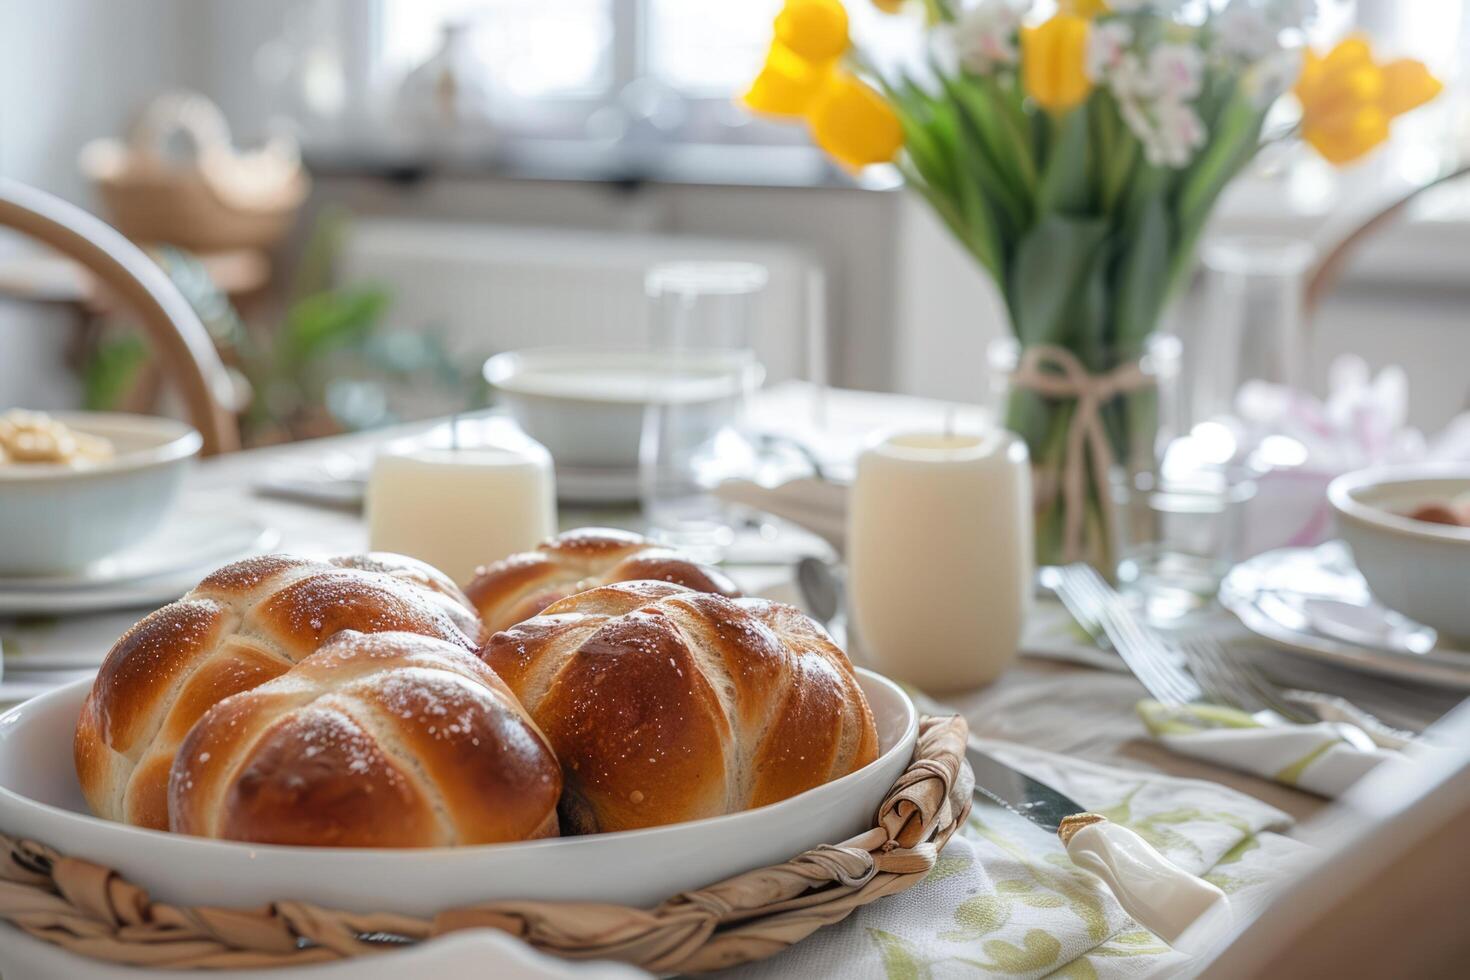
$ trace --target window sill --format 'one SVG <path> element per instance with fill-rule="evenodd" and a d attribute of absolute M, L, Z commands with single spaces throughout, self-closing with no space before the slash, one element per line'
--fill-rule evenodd
<path fill-rule="evenodd" d="M 597 143 L 583 140 L 518 138 L 491 145 L 397 145 L 380 142 L 335 141 L 307 142 L 303 155 L 310 170 L 319 177 L 374 177 L 408 185 L 435 178 L 474 178 L 601 183 L 633 189 L 645 184 L 808 189 L 850 189 L 889 190 L 902 185 L 892 168 L 872 168 L 855 178 L 833 164 L 824 154 L 810 146 L 688 143 Z"/>

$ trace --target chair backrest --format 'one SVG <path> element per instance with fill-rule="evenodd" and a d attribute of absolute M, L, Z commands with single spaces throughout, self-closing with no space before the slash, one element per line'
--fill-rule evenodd
<path fill-rule="evenodd" d="M 1470 959 L 1470 932 L 1464 925 L 1470 905 L 1470 850 L 1464 839 L 1470 824 L 1470 702 L 1465 702 L 1434 729 L 1440 752 L 1411 766 L 1379 767 L 1301 832 L 1304 837 L 1321 848 L 1315 860 L 1221 951 L 1199 976 L 1213 980 L 1244 977 L 1465 977 Z"/>
<path fill-rule="evenodd" d="M 115 294 L 123 307 L 132 309 L 161 360 L 166 374 L 180 393 L 191 422 L 201 433 L 205 455 L 239 449 L 239 428 L 230 410 L 232 383 L 208 333 L 191 306 L 160 268 L 139 248 L 109 226 L 82 209 L 46 193 L 11 180 L 0 178 L 0 227 L 10 227 L 37 240 L 85 267 Z"/>
<path fill-rule="evenodd" d="M 1395 222 L 1413 202 L 1426 192 L 1440 185 L 1470 174 L 1470 165 L 1444 174 L 1412 189 L 1381 209 L 1340 237 L 1317 263 L 1309 275 L 1304 295 L 1305 313 L 1309 322 L 1323 300 L 1335 285 L 1347 264 L 1365 242 L 1379 231 Z"/>

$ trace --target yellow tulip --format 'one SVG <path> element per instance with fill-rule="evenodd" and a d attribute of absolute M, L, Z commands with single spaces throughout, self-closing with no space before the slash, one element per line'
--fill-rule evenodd
<path fill-rule="evenodd" d="M 1355 35 L 1343 41 L 1324 57 L 1307 50 L 1294 91 L 1302 107 L 1301 136 L 1333 165 L 1343 165 L 1361 157 L 1388 138 L 1390 119 L 1435 98 L 1442 87 L 1419 61 L 1402 60 L 1383 65 L 1375 64 L 1367 39 Z"/>
<path fill-rule="evenodd" d="M 1059 5 L 1062 12 L 1089 19 L 1109 11 L 1109 6 L 1106 0 L 1064 0 Z"/>
<path fill-rule="evenodd" d="M 1063 112 L 1081 103 L 1091 93 L 1092 85 L 1084 69 L 1089 25 L 1088 19 L 1071 14 L 1056 14 L 1036 28 L 1023 28 L 1021 32 L 1023 82 L 1026 92 L 1042 107 L 1053 112 Z"/>
<path fill-rule="evenodd" d="M 1390 116 L 1394 116 L 1407 112 L 1435 98 L 1442 91 L 1443 85 L 1430 74 L 1427 68 L 1420 62 L 1408 59 L 1401 59 L 1383 66 L 1383 97 L 1384 107 Z"/>
<path fill-rule="evenodd" d="M 775 21 L 776 40 L 798 56 L 810 62 L 819 63 L 835 59 L 844 53 L 849 45 L 847 12 L 839 0 L 788 0 Z"/>
<path fill-rule="evenodd" d="M 820 90 L 831 74 L 831 62 L 814 64 L 800 57 L 779 42 L 773 42 L 762 70 L 740 101 L 752 111 L 771 116 L 800 118 L 808 111 Z"/>
<path fill-rule="evenodd" d="M 903 146 L 903 130 L 897 114 L 881 94 L 848 71 L 836 71 L 822 88 L 807 115 L 812 137 L 827 153 L 851 169 L 891 161 Z"/>

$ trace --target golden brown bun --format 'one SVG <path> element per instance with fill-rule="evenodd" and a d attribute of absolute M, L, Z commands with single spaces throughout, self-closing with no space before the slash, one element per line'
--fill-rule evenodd
<path fill-rule="evenodd" d="M 278 678 L 217 703 L 193 726 L 173 761 L 169 790 L 170 829 L 182 833 L 262 843 L 318 846 L 415 847 L 491 843 L 556 835 L 561 772 L 547 742 L 501 679 L 479 659 L 456 644 L 415 634 L 343 631 Z"/>
<path fill-rule="evenodd" d="M 465 591 L 472 606 L 478 610 L 488 635 L 535 616 L 552 603 L 576 593 L 607 584 L 645 579 L 670 582 L 699 591 L 735 597 L 741 595 L 733 582 L 716 568 L 688 560 L 675 551 L 656 545 L 635 533 L 605 528 L 584 528 L 568 531 L 539 545 L 536 551 L 513 555 L 478 570 Z"/>
<path fill-rule="evenodd" d="M 493 636 L 481 655 L 514 691 L 546 735 L 563 766 L 562 828 L 570 833 L 624 830 L 715 816 L 778 801 L 863 767 L 878 756 L 875 723 L 848 661 L 820 627 L 794 607 L 759 599 L 729 599 L 660 582 L 640 581 L 600 587 L 557 602 L 536 617 Z"/>
<path fill-rule="evenodd" d="M 224 697 L 255 687 L 283 673 L 341 630 L 415 632 L 473 650 L 481 630 L 477 619 L 453 585 L 438 572 L 412 559 L 380 554 L 322 562 L 280 555 L 252 558 L 219 568 L 185 597 L 145 617 L 118 640 L 105 659 L 79 717 L 74 743 L 75 764 L 83 793 L 94 812 L 102 817 L 157 829 L 167 829 L 167 782 L 175 751 L 197 719 Z"/>

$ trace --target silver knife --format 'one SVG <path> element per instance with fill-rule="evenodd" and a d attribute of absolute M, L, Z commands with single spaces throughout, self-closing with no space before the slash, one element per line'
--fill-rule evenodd
<path fill-rule="evenodd" d="M 967 747 L 967 758 L 974 772 L 976 792 L 1061 838 L 1073 863 L 1103 879 L 1125 911 L 1140 924 L 1179 951 L 1197 955 L 1214 946 L 1230 929 L 1234 921 L 1228 898 L 1219 888 L 1173 864 L 1135 832 L 1100 815 L 1091 813 L 1056 789 L 992 757 L 972 740 Z"/>

